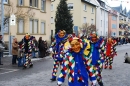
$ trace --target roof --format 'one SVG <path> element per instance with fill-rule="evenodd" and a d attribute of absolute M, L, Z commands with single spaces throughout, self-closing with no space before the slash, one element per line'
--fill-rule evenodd
<path fill-rule="evenodd" d="M 96 7 L 97 5 L 94 4 L 85 0 L 81 0 L 82 2 L 92 5 Z"/>

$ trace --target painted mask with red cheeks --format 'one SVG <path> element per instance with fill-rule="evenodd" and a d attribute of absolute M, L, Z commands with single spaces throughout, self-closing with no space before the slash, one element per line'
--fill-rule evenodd
<path fill-rule="evenodd" d="M 27 35 L 24 37 L 28 40 L 29 39 L 29 35 Z"/>
<path fill-rule="evenodd" d="M 70 43 L 72 51 L 77 53 L 80 52 L 81 48 L 80 42 L 79 41 L 75 39 L 76 40 L 72 40 Z"/>
<path fill-rule="evenodd" d="M 110 37 L 108 40 L 109 45 L 110 44 L 112 43 L 112 39 Z"/>
<path fill-rule="evenodd" d="M 92 37 L 91 41 L 93 42 L 97 42 L 97 35 L 96 34 L 92 34 L 92 36 L 90 37 Z"/>
<path fill-rule="evenodd" d="M 60 31 L 58 34 L 59 37 L 62 38 L 65 36 L 65 32 L 64 31 Z"/>

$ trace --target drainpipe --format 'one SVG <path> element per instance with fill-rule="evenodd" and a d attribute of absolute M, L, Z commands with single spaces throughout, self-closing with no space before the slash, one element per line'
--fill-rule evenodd
<path fill-rule="evenodd" d="M 1 0 L 1 34 L 3 37 L 3 42 L 4 40 L 4 0 Z"/>

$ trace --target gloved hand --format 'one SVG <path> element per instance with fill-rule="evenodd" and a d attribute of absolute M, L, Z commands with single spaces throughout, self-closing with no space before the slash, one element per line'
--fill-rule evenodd
<path fill-rule="evenodd" d="M 54 50 L 51 48 L 49 48 L 49 51 L 52 52 Z"/>

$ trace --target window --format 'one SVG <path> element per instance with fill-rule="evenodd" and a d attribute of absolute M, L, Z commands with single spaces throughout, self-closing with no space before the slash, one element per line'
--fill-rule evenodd
<path fill-rule="evenodd" d="M 41 0 L 41 10 L 44 11 L 45 11 L 45 0 Z"/>
<path fill-rule="evenodd" d="M 91 19 L 91 24 L 94 24 L 94 19 Z"/>
<path fill-rule="evenodd" d="M 34 0 L 34 7 L 38 7 L 38 0 Z"/>
<path fill-rule="evenodd" d="M 34 33 L 37 34 L 38 32 L 38 20 L 34 20 Z"/>
<path fill-rule="evenodd" d="M 102 19 L 101 21 L 101 28 L 102 26 Z"/>
<path fill-rule="evenodd" d="M 45 34 L 45 23 L 43 22 L 41 22 L 41 32 L 40 30 L 41 34 Z"/>
<path fill-rule="evenodd" d="M 116 16 L 112 16 L 112 20 L 117 20 Z"/>
<path fill-rule="evenodd" d="M 101 16 L 102 14 L 102 8 L 101 10 Z"/>
<path fill-rule="evenodd" d="M 84 11 L 88 10 L 87 9 L 87 5 L 85 3 L 84 5 Z"/>
<path fill-rule="evenodd" d="M 54 23 L 54 19 L 55 18 L 51 17 L 51 23 Z"/>
<path fill-rule="evenodd" d="M 32 6 L 32 0 L 29 0 L 30 6 Z"/>
<path fill-rule="evenodd" d="M 69 10 L 73 10 L 73 3 L 68 3 L 68 8 Z"/>
<path fill-rule="evenodd" d="M 116 34 L 117 33 L 113 32 L 112 31 L 111 36 L 116 36 Z"/>
<path fill-rule="evenodd" d="M 119 35 L 121 36 L 122 35 L 122 31 L 119 31 Z"/>
<path fill-rule="evenodd" d="M 94 8 L 92 8 L 92 13 L 94 13 Z"/>
<path fill-rule="evenodd" d="M 30 23 L 30 33 L 33 33 L 33 20 L 31 18 Z"/>
<path fill-rule="evenodd" d="M 18 24 L 18 33 L 23 33 L 24 29 L 24 20 L 23 19 L 19 19 Z"/>
<path fill-rule="evenodd" d="M 86 17 L 83 18 L 84 23 L 88 23 L 86 21 Z"/>
<path fill-rule="evenodd" d="M 2 1 L 6 4 L 8 4 L 8 0 L 4 0 Z"/>
<path fill-rule="evenodd" d="M 23 0 L 18 0 L 18 4 L 19 6 L 23 6 Z"/>
<path fill-rule="evenodd" d="M 117 28 L 116 24 L 112 24 L 112 29 L 116 29 Z"/>
<path fill-rule="evenodd" d="M 9 29 L 9 18 L 5 18 L 7 17 L 3 18 L 6 20 L 3 21 L 7 21 L 6 22 L 4 26 L 4 33 L 8 33 Z"/>
<path fill-rule="evenodd" d="M 53 4 L 51 4 L 51 11 L 53 11 Z"/>

